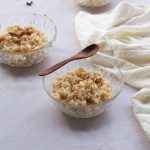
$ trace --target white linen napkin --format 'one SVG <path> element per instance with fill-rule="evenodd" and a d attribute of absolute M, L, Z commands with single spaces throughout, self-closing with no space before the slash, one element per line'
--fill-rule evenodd
<path fill-rule="evenodd" d="M 137 88 L 143 88 L 139 92 L 132 97 L 133 107 L 135 116 L 139 122 L 149 139 L 150 139 L 150 5 L 137 4 L 125 2 L 121 2 L 114 10 L 108 12 L 95 15 L 90 14 L 86 12 L 79 12 L 75 19 L 75 27 L 77 36 L 80 43 L 83 48 L 93 43 L 96 43 L 100 45 L 104 53 L 99 52 L 88 61 L 93 61 L 97 63 L 102 64 L 101 60 L 105 59 L 112 63 L 120 68 L 123 74 L 125 82 L 130 85 Z"/>

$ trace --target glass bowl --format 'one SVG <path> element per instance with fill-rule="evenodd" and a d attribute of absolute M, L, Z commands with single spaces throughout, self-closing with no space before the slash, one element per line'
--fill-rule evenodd
<path fill-rule="evenodd" d="M 24 52 L 12 52 L 5 50 L 7 49 L 0 48 L 0 61 L 11 66 L 20 67 L 27 67 L 36 64 L 40 62 L 44 59 L 44 57 L 48 55 L 48 53 L 52 50 L 50 50 L 52 46 L 54 41 L 56 40 L 56 36 L 57 32 L 56 27 L 54 23 L 50 18 L 45 15 L 40 15 L 35 13 L 23 12 L 17 12 L 19 13 L 4 14 L 3 17 L 0 17 L 0 33 L 1 33 L 9 26 L 13 24 L 17 24 L 19 25 L 26 26 L 30 25 L 35 27 L 37 28 L 44 33 L 48 41 L 48 43 L 43 47 L 32 51 Z"/>
<path fill-rule="evenodd" d="M 50 74 L 43 77 L 43 85 L 46 92 L 50 97 L 51 101 L 63 112 L 73 117 L 80 118 L 89 118 L 94 117 L 104 112 L 104 105 L 108 102 L 112 100 L 119 94 L 122 89 L 124 83 L 122 74 L 120 70 L 116 67 L 104 60 L 107 67 L 106 67 L 92 63 L 86 60 L 76 60 L 69 63 L 61 68 Z M 93 104 L 84 106 L 82 105 L 76 105 L 68 104 L 56 99 L 51 93 L 52 91 L 52 86 L 51 86 L 54 81 L 56 77 L 64 74 L 67 72 L 72 70 L 76 68 L 77 66 L 81 66 L 89 70 L 94 71 L 100 71 L 105 79 L 110 82 L 111 86 L 112 86 L 113 92 L 112 98 L 105 101 L 105 102 L 98 104 Z"/>
<path fill-rule="evenodd" d="M 76 0 L 76 2 L 82 6 L 91 7 L 99 7 L 104 6 L 110 4 L 112 0 Z"/>

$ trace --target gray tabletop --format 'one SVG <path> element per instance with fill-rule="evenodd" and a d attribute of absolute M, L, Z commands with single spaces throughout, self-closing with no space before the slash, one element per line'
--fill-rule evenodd
<path fill-rule="evenodd" d="M 50 55 L 41 63 L 32 67 L 23 69 L 17 69 L 1 64 L 0 65 L 0 150 L 79 150 L 150 150 L 150 145 L 140 126 L 135 118 L 132 110 L 131 97 L 136 91 L 136 90 L 126 85 L 121 93 L 116 100 L 106 106 L 106 109 L 104 113 L 98 117 L 91 119 L 77 119 L 69 117 L 58 111 L 44 91 L 42 85 L 42 79 L 37 75 L 40 70 L 59 61 L 64 58 L 80 50 L 80 46 L 75 35 L 74 24 L 74 16 L 81 10 L 93 13 L 101 13 L 114 7 L 120 0 L 116 0 L 110 5 L 102 8 L 88 9 L 77 5 L 74 0 L 33 0 L 34 4 L 30 7 L 26 6 L 26 0 L 0 0 L 0 14 L 13 11 L 29 11 L 41 13 L 45 13 L 52 18 L 57 26 L 58 30 L 57 40 Z M 129 0 L 133 2 L 146 2 L 150 4 L 150 0 Z"/>

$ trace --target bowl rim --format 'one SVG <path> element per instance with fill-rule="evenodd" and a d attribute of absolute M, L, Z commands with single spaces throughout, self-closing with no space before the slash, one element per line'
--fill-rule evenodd
<path fill-rule="evenodd" d="M 119 73 L 121 76 L 121 84 L 120 88 L 116 94 L 109 99 L 103 102 L 97 104 L 83 105 L 76 105 L 67 103 L 63 101 L 61 101 L 54 97 L 51 93 L 47 91 L 45 86 L 44 83 L 46 76 L 50 76 L 48 75 L 42 77 L 42 81 L 43 87 L 46 93 L 53 99 L 57 102 L 70 106 L 75 107 L 91 107 L 96 106 L 94 107 L 98 106 L 103 105 L 109 102 L 119 95 L 123 88 L 124 84 L 124 80 L 122 71 L 119 69 L 121 68 L 119 68 L 115 65 L 108 62 L 106 62 L 110 64 L 119 71 Z M 93 63 L 89 61 L 88 62 L 86 58 L 86 60 L 87 62 L 93 64 L 91 65 L 101 66 L 99 64 Z M 83 60 L 82 58 L 81 60 Z"/>
<path fill-rule="evenodd" d="M 0 47 L 0 52 L 5 52 L 13 54 L 19 54 L 30 53 L 31 51 L 31 53 L 35 51 L 41 50 L 42 48 L 46 47 L 50 44 L 54 42 L 56 39 L 57 33 L 57 29 L 56 25 L 52 19 L 45 14 L 41 14 L 32 12 L 28 12 L 20 11 L 19 12 L 15 12 L 12 14 L 16 13 L 29 14 L 35 16 L 43 17 L 47 19 L 48 19 L 49 22 L 51 22 L 52 27 L 53 25 L 54 33 L 51 39 L 52 40 L 48 40 L 47 44 L 46 44 L 43 46 L 39 48 L 33 50 L 27 51 L 15 51 L 13 52 L 2 47 Z M 6 14 L 2 14 L 5 15 L 9 15 L 13 13 L 4 13 Z M 35 26 L 33 25 L 33 27 L 37 27 Z"/>

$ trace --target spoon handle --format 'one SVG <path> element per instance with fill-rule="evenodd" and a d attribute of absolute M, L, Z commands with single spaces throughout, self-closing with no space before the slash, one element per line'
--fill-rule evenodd
<path fill-rule="evenodd" d="M 71 57 L 69 58 L 64 60 L 50 67 L 43 71 L 38 75 L 43 76 L 44 76 L 51 73 L 60 68 L 69 62 L 73 60 L 73 57 Z"/>

